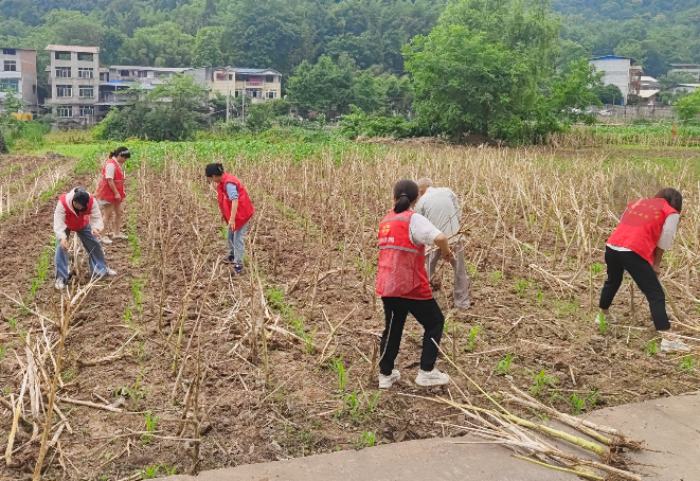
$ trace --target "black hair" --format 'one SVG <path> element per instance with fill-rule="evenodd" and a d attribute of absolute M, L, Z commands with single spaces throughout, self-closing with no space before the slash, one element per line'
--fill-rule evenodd
<path fill-rule="evenodd" d="M 394 198 L 396 201 L 394 212 L 398 214 L 408 210 L 411 204 L 417 199 L 419 192 L 418 185 L 413 181 L 409 179 L 404 179 L 397 182 L 394 187 Z"/>
<path fill-rule="evenodd" d="M 224 169 L 223 165 L 220 163 L 211 163 L 206 166 L 205 173 L 206 177 L 210 178 L 214 176 L 221 176 L 225 172 Z"/>
<path fill-rule="evenodd" d="M 110 153 L 110 158 L 114 158 L 118 156 L 122 156 L 126 158 L 130 158 L 131 155 L 129 149 L 123 146 L 118 148 L 114 151 Z"/>
<path fill-rule="evenodd" d="M 74 202 L 86 208 L 88 206 L 90 199 L 90 195 L 85 189 L 81 187 L 77 187 L 74 191 L 73 202 Z"/>
<path fill-rule="evenodd" d="M 672 208 L 673 208 L 679 213 L 681 213 L 683 200 L 682 195 L 678 190 L 671 188 L 665 188 L 658 191 L 654 198 L 662 198 L 666 200 Z"/>

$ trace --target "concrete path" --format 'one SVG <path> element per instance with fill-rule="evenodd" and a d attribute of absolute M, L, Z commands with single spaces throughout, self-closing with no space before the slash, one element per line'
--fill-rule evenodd
<path fill-rule="evenodd" d="M 383 481 L 571 481 L 577 479 L 571 475 L 543 468 L 512 457 L 511 452 L 499 446 L 478 444 L 456 444 L 470 441 L 469 437 L 412 441 L 380 446 L 359 451 L 346 451 L 284 461 L 243 466 L 203 472 L 197 477 L 173 476 L 170 481 L 355 481 L 360 480 Z M 648 450 L 628 455 L 631 460 L 641 464 L 635 469 L 646 479 L 658 481 L 700 481 L 700 393 L 599 410 L 591 414 L 587 419 L 621 429 L 633 438 L 646 441 Z"/>

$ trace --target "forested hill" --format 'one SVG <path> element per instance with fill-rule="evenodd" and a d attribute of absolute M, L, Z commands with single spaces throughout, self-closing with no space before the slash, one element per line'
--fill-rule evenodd
<path fill-rule="evenodd" d="M 49 43 L 101 46 L 103 64 L 135 64 L 169 66 L 228 65 L 275 68 L 288 75 L 304 60 L 314 61 L 323 53 L 335 58 L 345 54 L 354 58 L 358 66 L 376 72 L 403 72 L 402 47 L 415 35 L 428 33 L 439 17 L 447 0 L 88 0 L 0 0 L 0 46 L 26 46 L 41 50 Z M 562 61 L 613 53 L 636 58 L 650 75 L 663 75 L 673 62 L 700 62 L 700 0 L 552 0 L 554 8 L 562 13 Z M 48 57 L 41 52 L 39 68 L 43 68 Z"/>
<path fill-rule="evenodd" d="M 650 18 L 658 15 L 662 15 L 669 19 L 677 20 L 681 22 L 693 20 L 688 16 L 697 18 L 700 13 L 700 0 L 554 0 L 553 5 L 555 9 L 567 15 L 580 15 L 589 20 L 599 20 L 603 19 L 622 20 L 631 19 L 637 17 Z"/>

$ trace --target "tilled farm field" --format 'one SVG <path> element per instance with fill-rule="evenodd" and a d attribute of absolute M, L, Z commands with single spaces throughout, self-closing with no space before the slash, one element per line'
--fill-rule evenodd
<path fill-rule="evenodd" d="M 45 479 L 138 479 L 420 438 L 461 434 L 462 413 L 419 396 L 468 397 L 473 404 L 488 403 L 486 397 L 444 360 L 437 367 L 451 374 L 456 384 L 427 391 L 414 385 L 423 329 L 409 319 L 398 361 L 403 380 L 389 392 L 376 390 L 377 345 L 384 323 L 380 300 L 375 297 L 377 224 L 391 207 L 391 190 L 396 179 L 431 176 L 439 186 L 450 186 L 461 198 L 473 305 L 467 312 L 451 309 L 451 268 L 441 269 L 443 290 L 439 300 L 447 318 L 442 349 L 489 394 L 498 395 L 515 385 L 562 412 L 577 414 L 595 409 L 700 389 L 696 356 L 661 356 L 643 295 L 625 281 L 613 307 L 619 323 L 602 329 L 592 322 L 604 276 L 603 246 L 628 200 L 653 194 L 660 185 L 680 186 L 685 197 L 681 226 L 672 251 L 667 254 L 662 279 L 674 302 L 684 336 L 700 338 L 700 257 L 697 252 L 700 233 L 700 152 L 689 150 L 669 159 L 654 151 L 647 160 L 628 159 L 623 151 L 562 152 L 540 149 L 490 149 L 442 147 L 323 150 L 306 158 L 278 154 L 224 157 L 190 148 L 173 153 L 135 152 L 127 178 L 126 239 L 105 247 L 108 264 L 119 272 L 112 282 L 89 283 L 84 252 L 73 244 L 75 275 L 70 294 L 62 296 L 53 289 L 53 212 L 57 194 L 79 184 L 94 190 L 98 174 L 73 175 L 75 161 L 67 158 L 0 157 L 0 185 L 5 199 L 0 228 L 0 445 L 13 444 L 0 471 L 1 479 L 30 479 L 42 454 Z M 246 237 L 247 274 L 233 278 L 219 262 L 226 250 L 215 194 L 202 174 L 207 162 L 221 162 L 247 186 L 257 212 Z M 42 442 L 49 404 L 55 405 L 46 442 Z M 532 418 L 530 411 L 514 407 L 513 411 Z"/>

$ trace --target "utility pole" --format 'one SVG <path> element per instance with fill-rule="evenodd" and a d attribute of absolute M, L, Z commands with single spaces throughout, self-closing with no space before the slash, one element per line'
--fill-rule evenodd
<path fill-rule="evenodd" d="M 228 124 L 230 117 L 230 100 L 231 96 L 230 85 L 230 75 L 228 67 L 226 68 L 227 88 L 226 109 L 226 121 Z"/>
<path fill-rule="evenodd" d="M 242 121 L 244 125 L 245 123 L 245 103 L 246 93 L 246 89 L 245 84 L 242 91 Z"/>

